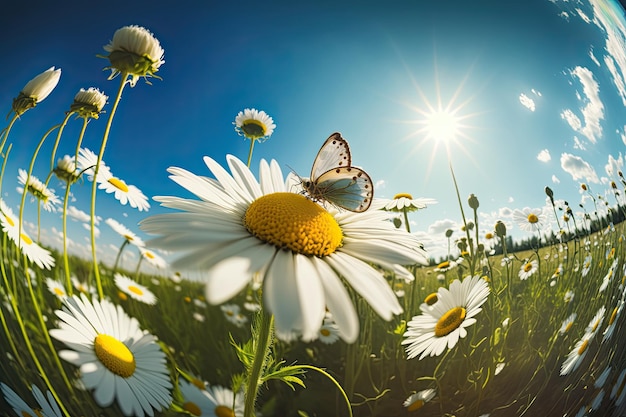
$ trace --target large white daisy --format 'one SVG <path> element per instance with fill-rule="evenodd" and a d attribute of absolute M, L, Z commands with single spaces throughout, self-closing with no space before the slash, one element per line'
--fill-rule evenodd
<path fill-rule="evenodd" d="M 145 232 L 158 235 L 150 244 L 171 251 L 185 251 L 187 255 L 174 262 L 173 267 L 207 269 L 206 299 L 213 304 L 221 304 L 237 294 L 252 282 L 256 273 L 263 277 L 263 296 L 266 307 L 275 317 L 275 327 L 279 337 L 285 338 L 299 332 L 305 341 L 316 339 L 327 307 L 332 314 L 344 340 L 351 342 L 358 336 L 358 318 L 341 276 L 387 321 L 403 310 L 379 268 L 371 267 L 370 262 L 391 270 L 403 278 L 413 276 L 402 265 L 426 263 L 425 253 L 415 236 L 395 228 L 384 211 L 372 210 L 362 213 L 328 211 L 294 189 L 295 179 L 284 180 L 278 162 L 260 161 L 260 184 L 243 162 L 230 155 L 227 159 L 232 175 L 211 158 L 203 159 L 217 180 L 196 175 L 180 168 L 170 168 L 171 179 L 201 199 L 196 200 L 173 197 L 155 197 L 162 205 L 182 212 L 155 215 L 142 221 L 140 225 Z"/>
<path fill-rule="evenodd" d="M 403 345 L 408 345 L 406 349 L 408 360 L 420 355 L 420 360 L 427 356 L 439 356 L 446 348 L 450 349 L 454 347 L 460 338 L 464 338 L 467 334 L 466 328 L 476 322 L 474 316 L 482 310 L 481 305 L 486 301 L 490 291 L 488 285 L 484 279 L 478 276 L 464 278 L 462 282 L 457 279 L 451 284 L 449 289 L 439 288 L 437 295 L 438 301 L 431 306 L 421 308 L 422 314 L 414 317 L 407 324 L 407 330 L 404 334 Z"/>
<path fill-rule="evenodd" d="M 165 355 L 161 350 L 154 336 L 140 329 L 138 320 L 128 316 L 120 306 L 116 306 L 107 300 L 90 302 L 85 295 L 66 298 L 62 311 L 57 309 L 56 314 L 60 320 L 60 328 L 50 330 L 50 335 L 72 349 L 59 351 L 59 357 L 79 367 L 85 389 L 94 389 L 94 398 L 98 405 L 108 408 L 117 398 L 117 403 L 125 416 L 134 416 L 143 417 L 145 413 L 151 417 L 154 413 L 153 408 L 159 410 L 169 407 L 172 400 L 170 391 L 172 387 L 165 361 Z"/>
<path fill-rule="evenodd" d="M 183 378 L 179 378 L 179 386 L 183 399 L 183 403 L 182 408 L 186 411 L 195 416 L 210 416 L 215 414 L 215 400 L 209 392 L 205 389 L 205 385 L 199 380 L 194 380 L 193 382 L 189 382 Z"/>

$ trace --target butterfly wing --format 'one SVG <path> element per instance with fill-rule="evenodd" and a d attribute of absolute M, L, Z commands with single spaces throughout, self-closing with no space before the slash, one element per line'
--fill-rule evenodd
<path fill-rule="evenodd" d="M 333 168 L 320 175 L 316 182 L 312 184 L 309 190 L 312 198 L 326 200 L 332 204 L 350 211 L 357 212 L 361 212 L 365 211 L 370 207 L 373 196 L 373 185 L 371 179 L 367 173 L 359 168 L 347 166 Z"/>
<path fill-rule="evenodd" d="M 311 180 L 314 184 L 321 175 L 337 167 L 349 167 L 351 164 L 351 157 L 349 147 L 347 141 L 343 139 L 340 133 L 336 132 L 329 136 L 320 149 L 314 161 L 311 171 L 310 182 Z"/>

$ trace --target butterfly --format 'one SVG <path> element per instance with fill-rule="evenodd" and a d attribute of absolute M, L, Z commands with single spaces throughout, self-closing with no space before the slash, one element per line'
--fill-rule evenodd
<path fill-rule="evenodd" d="M 348 143 L 339 133 L 335 132 L 324 142 L 317 155 L 312 166 L 310 178 L 302 181 L 303 188 L 310 198 L 316 201 L 323 200 L 341 208 L 354 212 L 364 212 L 370 207 L 373 196 L 373 185 L 370 176 L 361 169 L 351 166 L 351 157 Z"/>

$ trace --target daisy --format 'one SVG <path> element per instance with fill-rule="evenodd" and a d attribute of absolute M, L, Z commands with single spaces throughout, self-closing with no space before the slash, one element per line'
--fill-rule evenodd
<path fill-rule="evenodd" d="M 67 297 L 67 293 L 63 285 L 57 281 L 51 278 L 46 278 L 46 284 L 47 286 L 49 291 L 62 301 L 63 300 Z"/>
<path fill-rule="evenodd" d="M 626 383 L 626 369 L 623 369 L 615 382 L 611 391 L 610 398 L 613 399 L 617 396 L 620 396 L 624 390 L 624 387 Z"/>
<path fill-rule="evenodd" d="M 624 301 L 620 300 L 618 306 L 614 308 L 609 319 L 607 328 L 603 331 L 603 338 L 602 342 L 603 342 L 611 337 L 615 329 L 616 325 L 616 320 L 621 314 L 624 305 Z"/>
<path fill-rule="evenodd" d="M 210 181 L 179 168 L 169 168 L 173 180 L 202 199 L 192 200 L 174 197 L 154 197 L 163 205 L 183 212 L 156 215 L 142 221 L 141 226 L 146 232 L 159 235 L 151 244 L 168 250 L 183 250 L 188 253 L 173 265 L 207 270 L 206 299 L 212 304 L 221 304 L 237 294 L 253 281 L 255 274 L 262 278 L 264 304 L 274 316 L 276 333 L 279 337 L 300 333 L 306 342 L 317 338 L 326 307 L 333 314 L 342 338 L 349 342 L 355 341 L 358 334 L 358 319 L 353 305 L 340 277 L 355 289 L 383 319 L 388 320 L 403 310 L 380 269 L 390 270 L 403 277 L 412 275 L 407 269 L 399 266 L 427 262 L 422 247 L 415 236 L 395 228 L 384 211 L 370 210 L 362 213 L 340 212 L 331 207 L 329 211 L 297 192 L 290 192 L 294 178 L 284 181 L 278 162 L 260 161 L 260 185 L 243 162 L 232 156 L 227 156 L 232 176 L 211 158 L 206 157 L 205 162 L 218 180 Z M 377 264 L 382 268 L 373 268 L 370 263 Z"/>
<path fill-rule="evenodd" d="M 513 219 L 518 225 L 521 230 L 528 231 L 538 231 L 542 226 L 546 219 L 546 217 L 543 213 L 541 209 L 531 209 L 527 207 L 521 210 L 516 208 L 513 212 Z"/>
<path fill-rule="evenodd" d="M 27 172 L 22 169 L 18 169 L 19 174 L 18 177 L 18 182 L 25 187 L 23 188 L 30 193 L 42 203 L 44 210 L 51 212 L 56 212 L 56 205 L 61 203 L 60 199 L 55 195 L 53 190 L 50 189 L 35 176 L 29 176 Z"/>
<path fill-rule="evenodd" d="M 581 363 L 588 351 L 589 344 L 592 339 L 594 335 L 593 333 L 585 333 L 585 335 L 579 340 L 571 351 L 568 355 L 566 359 L 563 363 L 561 367 L 560 374 L 562 376 L 566 375 L 574 371 L 579 367 Z"/>
<path fill-rule="evenodd" d="M 569 331 L 573 325 L 574 322 L 578 314 L 574 313 L 573 313 L 565 319 L 562 324 L 560 330 L 559 328 L 559 333 L 562 335 Z"/>
<path fill-rule="evenodd" d="M 446 347 L 451 350 L 457 343 L 460 338 L 464 338 L 467 334 L 466 328 L 476 322 L 474 316 L 482 310 L 481 305 L 485 303 L 489 294 L 488 284 L 479 276 L 465 277 L 462 282 L 458 280 L 453 281 L 449 289 L 439 288 L 437 297 L 438 301 L 429 309 L 423 309 L 421 315 L 413 317 L 407 324 L 407 331 L 403 334 L 406 339 L 401 342 L 406 346 L 407 358 L 410 359 L 420 355 L 420 360 L 427 356 L 437 356 L 443 353 Z"/>
<path fill-rule="evenodd" d="M 153 266 L 159 269 L 167 268 L 167 263 L 162 257 L 158 255 L 154 252 L 146 248 L 140 247 L 139 249 L 142 256 L 145 259 Z"/>
<path fill-rule="evenodd" d="M 74 183 L 78 180 L 79 176 L 79 171 L 78 171 L 73 157 L 68 156 L 70 155 L 66 155 L 62 158 L 58 159 L 57 165 L 54 169 L 54 173 L 60 180 L 70 184 Z"/>
<path fill-rule="evenodd" d="M 603 307 L 599 308 L 596 314 L 590 321 L 585 331 L 585 333 L 590 333 L 594 336 L 597 331 L 599 327 L 599 326 L 603 319 L 606 312 L 606 306 L 601 306 Z"/>
<path fill-rule="evenodd" d="M 255 109 L 250 109 L 246 108 L 244 111 L 240 111 L 236 117 L 234 122 L 235 128 L 238 134 L 252 140 L 264 141 L 271 136 L 276 126 L 272 118 L 263 111 L 259 111 Z"/>
<path fill-rule="evenodd" d="M 384 205 L 384 209 L 389 211 L 402 212 L 406 210 L 408 212 L 415 211 L 419 209 L 425 209 L 428 205 L 437 203 L 436 199 L 428 198 L 418 198 L 414 199 L 410 194 L 406 193 L 401 193 L 396 195 Z"/>
<path fill-rule="evenodd" d="M 446 260 L 439 263 L 434 269 L 435 272 L 446 272 L 456 267 L 457 263 L 453 261 Z"/>
<path fill-rule="evenodd" d="M 183 399 L 182 408 L 194 416 L 209 416 L 215 414 L 215 400 L 208 391 L 200 387 L 198 383 L 189 382 L 183 378 L 179 378 L 179 386 Z"/>
<path fill-rule="evenodd" d="M 159 410 L 169 407 L 172 400 L 170 391 L 172 387 L 169 377 L 165 356 L 156 342 L 156 337 L 140 329 L 138 320 L 128 316 L 120 306 L 116 306 L 107 300 L 90 300 L 82 293 L 80 297 L 75 296 L 65 299 L 63 310 L 57 310 L 56 314 L 61 321 L 58 329 L 50 329 L 49 334 L 72 349 L 58 352 L 61 358 L 79 367 L 85 389 L 94 389 L 94 399 L 100 407 L 109 407 L 117 397 L 117 402 L 124 415 L 142 417 L 146 414 L 153 416 L 153 408 Z"/>
<path fill-rule="evenodd" d="M 129 229 L 117 221 L 111 218 L 107 218 L 104 222 L 108 225 L 117 233 L 130 243 L 138 247 L 144 247 L 145 243 L 142 239 Z"/>
<path fill-rule="evenodd" d="M 433 389 L 426 389 L 411 395 L 404 401 L 403 406 L 410 412 L 416 411 L 424 406 L 424 404 L 432 400 L 436 394 L 436 391 Z"/>
<path fill-rule="evenodd" d="M 236 316 L 240 313 L 240 309 L 239 305 L 235 304 L 225 304 L 220 306 L 220 308 L 224 315 L 226 319 L 230 322 L 234 324 L 238 323 L 237 322 Z"/>
<path fill-rule="evenodd" d="M 206 390 L 208 392 L 211 403 L 208 415 L 210 417 L 220 417 L 225 416 L 242 417 L 244 412 L 244 399 L 242 394 L 235 395 L 232 390 L 219 386 L 215 386 L 211 387 L 207 387 Z"/>
<path fill-rule="evenodd" d="M 322 343 L 327 344 L 332 344 L 336 342 L 339 338 L 339 334 L 337 326 L 332 319 L 325 318 L 323 323 L 319 331 L 319 339 Z"/>
<path fill-rule="evenodd" d="M 597 377 L 594 383 L 594 387 L 597 388 L 602 388 L 604 385 L 609 376 L 611 371 L 611 367 L 607 366 L 603 372 Z"/>
<path fill-rule="evenodd" d="M 71 113 L 72 112 L 78 113 L 78 116 L 86 119 L 91 118 L 98 119 L 101 112 L 108 98 L 106 95 L 99 91 L 99 89 L 92 87 L 86 90 L 81 88 L 74 98 L 74 101 L 70 108 Z"/>
<path fill-rule="evenodd" d="M 567 303 L 569 303 L 573 301 L 575 294 L 573 290 L 568 290 L 564 296 L 564 301 Z"/>
<path fill-rule="evenodd" d="M 79 170 L 85 172 L 87 175 L 89 180 L 93 181 L 94 174 L 96 165 L 98 165 L 98 176 L 97 182 L 100 183 L 101 181 L 101 177 L 107 173 L 111 173 L 107 165 L 102 161 L 98 164 L 98 155 L 94 153 L 94 152 L 87 148 L 81 148 L 78 155 L 77 162 L 77 166 Z"/>
<path fill-rule="evenodd" d="M 16 414 L 23 417 L 64 417 L 55 399 L 50 391 L 47 392 L 47 398 L 36 385 L 32 384 L 32 393 L 36 400 L 39 406 L 38 409 L 34 409 L 28 406 L 24 400 L 8 386 L 4 383 L 0 383 L 0 388 L 6 401 L 13 409 Z"/>
<path fill-rule="evenodd" d="M 526 260 L 522 265 L 519 271 L 518 275 L 520 279 L 521 280 L 525 280 L 527 279 L 534 274 L 535 274 L 538 269 L 538 261 L 536 260 L 532 260 L 530 261 Z"/>
<path fill-rule="evenodd" d="M 123 205 L 129 204 L 131 207 L 136 208 L 140 211 L 147 211 L 150 207 L 150 205 L 147 198 L 140 189 L 133 185 L 128 185 L 124 180 L 114 177 L 110 170 L 106 169 L 99 173 L 97 182 L 99 182 L 98 188 L 103 190 L 108 193 L 113 193 L 116 199 Z"/>
<path fill-rule="evenodd" d="M 72 275 L 71 277 L 71 281 L 75 289 L 80 292 L 85 293 L 91 293 L 93 294 L 95 289 L 94 288 L 90 288 L 87 284 L 79 280 L 76 276 Z"/>
<path fill-rule="evenodd" d="M 18 97 L 13 100 L 12 108 L 15 113 L 19 116 L 29 109 L 35 107 L 37 103 L 43 101 L 54 89 L 58 84 L 61 74 L 61 69 L 57 69 L 53 66 L 29 81 L 24 87 L 19 94 Z"/>
<path fill-rule="evenodd" d="M 156 304 L 157 300 L 155 295 L 148 289 L 144 286 L 138 283 L 126 276 L 119 273 L 115 273 L 114 278 L 116 286 L 122 291 L 134 299 L 142 302 L 148 304 L 152 305 Z"/>
<path fill-rule="evenodd" d="M 130 83 L 131 87 L 135 87 L 137 80 L 141 77 L 157 77 L 155 74 L 164 62 L 164 51 L 159 42 L 150 31 L 143 27 L 135 25 L 130 25 L 118 29 L 114 34 L 112 41 L 103 48 L 110 54 L 107 57 L 110 61 L 112 73 L 109 78 L 110 80 L 119 74 L 131 75 Z"/>

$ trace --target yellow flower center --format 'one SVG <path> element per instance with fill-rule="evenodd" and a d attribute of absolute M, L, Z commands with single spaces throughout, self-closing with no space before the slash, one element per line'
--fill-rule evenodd
<path fill-rule="evenodd" d="M 60 296 L 64 296 L 65 294 L 65 293 L 62 289 L 58 288 L 54 288 L 54 290 L 53 290 L 55 294 L 55 295 Z"/>
<path fill-rule="evenodd" d="M 533 265 L 529 262 L 524 265 L 524 272 L 528 272 L 532 269 Z"/>
<path fill-rule="evenodd" d="M 133 241 L 135 239 L 131 236 L 126 234 L 122 236 L 124 237 L 124 238 L 129 241 Z"/>
<path fill-rule="evenodd" d="M 600 323 L 600 320 L 596 320 L 593 326 L 591 331 L 594 332 L 596 331 Z"/>
<path fill-rule="evenodd" d="M 124 292 L 120 291 L 118 293 L 118 299 L 119 297 L 122 301 L 126 301 L 128 298 L 126 294 Z"/>
<path fill-rule="evenodd" d="M 11 217 L 5 215 L 5 218 L 11 227 L 14 227 L 15 225 L 15 224 Z"/>
<path fill-rule="evenodd" d="M 320 333 L 321 335 L 326 337 L 330 336 L 331 332 L 326 328 L 322 328 L 321 330 L 320 328 Z"/>
<path fill-rule="evenodd" d="M 20 234 L 20 235 L 22 242 L 26 244 L 26 245 L 30 245 L 34 242 L 28 236 L 23 233 Z"/>
<path fill-rule="evenodd" d="M 437 268 L 440 269 L 444 269 L 449 267 L 450 266 L 450 262 L 448 261 L 444 261 L 437 265 Z"/>
<path fill-rule="evenodd" d="M 128 187 L 123 180 L 118 179 L 118 178 L 113 177 L 108 180 L 108 182 L 120 190 L 125 193 L 129 191 Z"/>
<path fill-rule="evenodd" d="M 144 251 L 144 256 L 149 259 L 155 259 L 155 257 L 151 252 L 147 251 L 145 253 Z"/>
<path fill-rule="evenodd" d="M 144 295 L 144 293 L 141 289 L 136 286 L 132 285 L 129 285 L 127 288 L 129 291 L 135 294 L 140 296 Z"/>
<path fill-rule="evenodd" d="M 410 199 L 412 200 L 413 198 L 411 194 L 405 193 L 400 193 L 398 194 L 397 194 L 393 197 L 394 201 L 396 199 L 405 198 Z"/>
<path fill-rule="evenodd" d="M 254 138 L 261 138 L 265 136 L 267 131 L 266 125 L 259 120 L 253 119 L 246 119 L 242 124 L 241 128 L 244 133 L 247 137 Z"/>
<path fill-rule="evenodd" d="M 573 326 L 573 322 L 569 321 L 571 322 L 567 323 L 566 328 L 565 326 L 564 332 L 568 332 L 571 328 Z"/>
<path fill-rule="evenodd" d="M 583 343 L 581 345 L 577 352 L 579 356 L 583 354 L 586 350 L 588 346 L 589 342 L 589 339 L 585 339 Z"/>
<path fill-rule="evenodd" d="M 134 357 L 128 347 L 114 337 L 104 334 L 98 334 L 94 341 L 94 348 L 96 356 L 105 367 L 113 373 L 122 377 L 127 378 L 133 375 L 136 365 Z"/>
<path fill-rule="evenodd" d="M 191 381 L 191 385 L 192 384 L 198 388 L 198 389 L 203 390 L 205 389 L 205 385 L 204 382 L 197 378 L 193 378 Z"/>
<path fill-rule="evenodd" d="M 536 214 L 530 213 L 527 217 L 527 219 L 529 223 L 534 224 L 538 222 L 538 218 Z"/>
<path fill-rule="evenodd" d="M 425 303 L 430 306 L 434 304 L 438 301 L 438 297 L 437 293 L 432 293 L 428 295 L 424 300 Z"/>
<path fill-rule="evenodd" d="M 407 411 L 412 412 L 417 410 L 423 407 L 425 403 L 424 401 L 420 399 L 421 400 L 417 400 L 410 405 L 407 409 Z"/>
<path fill-rule="evenodd" d="M 435 327 L 434 332 L 436 337 L 443 337 L 447 335 L 459 327 L 463 322 L 465 318 L 466 314 L 465 308 L 461 307 L 455 307 L 447 312 L 440 318 Z"/>
<path fill-rule="evenodd" d="M 317 204 L 299 194 L 282 192 L 265 195 L 259 198 L 250 204 L 245 214 L 244 223 L 248 231 L 261 240 L 282 249 L 288 249 L 293 252 L 309 256 L 316 256 L 320 257 L 332 254 L 342 243 L 343 233 L 333 216 Z"/>
<path fill-rule="evenodd" d="M 216 416 L 219 417 L 235 417 L 235 415 L 234 411 L 230 408 L 226 406 L 222 405 L 218 405 L 215 409 L 214 411 Z"/>
<path fill-rule="evenodd" d="M 37 409 L 33 409 L 34 412 L 37 417 L 43 417 L 41 410 Z M 35 417 L 26 411 L 22 411 L 21 413 L 22 417 Z"/>
<path fill-rule="evenodd" d="M 489 240 L 494 238 L 494 235 L 491 233 L 489 232 L 485 234 L 485 238 Z"/>
<path fill-rule="evenodd" d="M 618 309 L 619 308 L 615 307 L 612 313 L 608 322 L 608 325 L 612 325 L 616 317 L 618 310 Z"/>
<path fill-rule="evenodd" d="M 190 413 L 195 416 L 201 416 L 202 412 L 198 405 L 192 402 L 185 402 L 182 408 L 186 411 Z"/>

